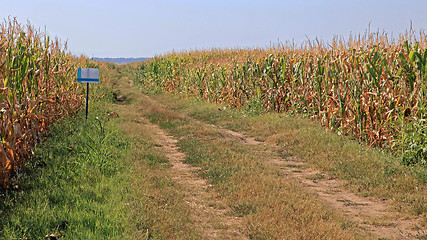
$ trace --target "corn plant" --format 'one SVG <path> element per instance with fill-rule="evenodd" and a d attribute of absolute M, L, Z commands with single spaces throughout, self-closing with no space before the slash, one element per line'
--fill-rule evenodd
<path fill-rule="evenodd" d="M 38 33 L 30 24 L 23 26 L 14 19 L 7 19 L 0 26 L 0 187 L 8 187 L 10 183 L 10 176 L 21 167 L 25 166 L 25 162 L 32 154 L 32 150 L 37 143 L 43 140 L 43 134 L 53 121 L 65 115 L 73 115 L 81 106 L 81 92 L 74 80 L 76 68 L 84 65 L 85 58 L 76 58 L 65 51 L 58 39 L 51 40 L 47 34 Z"/>
<path fill-rule="evenodd" d="M 299 48 L 282 46 L 269 49 L 236 49 L 197 51 L 170 54 L 152 59 L 142 64 L 140 71 L 140 82 L 142 86 L 160 91 L 183 93 L 238 108 L 261 102 L 265 111 L 288 112 L 296 112 L 319 121 L 326 127 L 343 134 L 350 135 L 373 146 L 386 148 L 398 152 L 405 146 L 400 142 L 405 123 L 418 121 L 426 118 L 427 72 L 427 37 L 422 31 L 418 37 L 413 31 L 396 40 L 390 39 L 386 33 L 367 33 L 361 36 L 350 36 L 349 40 L 336 39 L 329 45 L 319 42 L 309 42 Z"/>

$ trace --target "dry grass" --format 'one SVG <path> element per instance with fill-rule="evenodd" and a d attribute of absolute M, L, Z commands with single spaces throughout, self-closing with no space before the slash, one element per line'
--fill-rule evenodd
<path fill-rule="evenodd" d="M 160 152 L 154 140 L 156 133 L 153 129 L 145 125 L 144 120 L 140 115 L 143 106 L 139 105 L 146 97 L 131 89 L 127 82 L 130 76 L 126 73 L 127 66 L 121 66 L 119 71 L 118 65 L 107 63 L 101 63 L 101 68 L 105 78 L 115 92 L 120 95 L 125 96 L 126 101 L 122 102 L 113 101 L 108 106 L 119 114 L 120 122 L 120 127 L 130 140 L 132 144 L 127 160 L 130 164 L 132 174 L 130 177 L 131 189 L 128 195 L 130 200 L 128 207 L 130 213 L 128 231 L 126 234 L 128 239 L 199 239 L 200 236 L 193 227 L 193 223 L 189 214 L 189 207 L 183 199 L 183 189 L 173 181 L 169 170 L 170 166 L 169 162 L 164 153 Z M 121 87 L 117 89 L 119 82 Z"/>
<path fill-rule="evenodd" d="M 313 195 L 303 190 L 301 184 L 296 180 L 284 179 L 279 172 L 265 161 L 266 158 L 273 158 L 277 157 L 262 146 L 248 146 L 230 139 L 221 135 L 220 130 L 216 129 L 211 126 L 188 118 L 183 118 L 178 114 L 170 114 L 170 107 L 175 108 L 180 104 L 174 99 L 155 96 L 156 100 L 166 104 L 168 108 L 156 108 L 158 112 L 152 112 L 148 115 L 153 122 L 162 126 L 170 133 L 181 139 L 178 144 L 187 155 L 186 162 L 202 168 L 200 175 L 212 183 L 232 209 L 231 214 L 243 217 L 247 230 L 247 235 L 253 239 L 291 239 L 295 238 L 310 239 L 351 239 L 358 238 L 356 227 L 328 208 Z M 197 103 L 194 107 L 201 107 Z"/>
<path fill-rule="evenodd" d="M 230 128 L 237 131 L 245 131 L 251 136 L 262 139 L 281 148 L 289 154 L 293 155 L 317 169 L 321 169 L 330 175 L 348 181 L 347 188 L 367 196 L 373 196 L 379 199 L 386 199 L 393 203 L 394 207 L 400 211 L 415 215 L 425 216 L 427 209 L 427 192 L 426 179 L 427 173 L 424 167 L 413 167 L 400 164 L 399 159 L 391 154 L 377 149 L 372 149 L 357 141 L 324 130 L 319 124 L 304 118 L 282 114 L 266 114 L 258 116 L 245 116 L 233 110 L 217 111 L 218 105 L 186 103 L 191 106 L 184 109 L 188 114 L 198 119 Z"/>

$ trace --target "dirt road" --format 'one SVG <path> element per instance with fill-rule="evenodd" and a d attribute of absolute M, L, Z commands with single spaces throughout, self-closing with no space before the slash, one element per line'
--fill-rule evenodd
<path fill-rule="evenodd" d="M 162 112 L 168 118 L 178 118 L 191 124 L 201 126 L 200 134 L 206 136 L 211 134 L 212 139 L 227 141 L 249 146 L 248 154 L 258 155 L 261 150 L 265 156 L 273 156 L 278 147 L 234 131 L 199 120 L 189 116 L 138 92 L 132 81 L 124 77 L 119 80 L 114 88 L 117 102 L 116 109 L 120 116 L 126 116 L 126 119 L 133 119 L 136 123 L 144 126 L 144 131 L 150 131 L 154 133 L 152 139 L 155 143 L 155 147 L 169 160 L 171 167 L 166 170 L 174 183 L 180 185 L 180 189 L 184 189 L 183 198 L 191 210 L 190 214 L 195 228 L 204 239 L 248 239 L 253 236 L 253 226 L 247 226 L 252 223 L 251 214 L 235 214 L 229 200 L 218 192 L 218 186 L 213 185 L 199 173 L 207 170 L 186 161 L 187 153 L 178 146 L 180 138 L 169 133 L 147 117 L 152 112 Z M 263 163 L 277 171 L 282 179 L 295 181 L 312 198 L 321 205 L 326 205 L 329 211 L 334 212 L 353 224 L 355 230 L 351 230 L 356 238 L 389 239 L 416 239 L 423 234 L 423 230 L 413 228 L 419 219 L 409 216 L 405 216 L 397 212 L 386 202 L 360 196 L 345 189 L 345 181 L 338 179 L 312 167 L 292 156 L 276 157 L 260 159 Z M 125 130 L 137 135 L 138 128 L 133 127 Z M 259 146 L 251 149 L 250 146 Z"/>

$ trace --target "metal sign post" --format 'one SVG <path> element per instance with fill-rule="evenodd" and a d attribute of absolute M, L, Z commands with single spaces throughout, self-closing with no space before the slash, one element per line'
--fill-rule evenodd
<path fill-rule="evenodd" d="M 87 83 L 87 88 L 86 103 L 86 118 L 87 120 L 88 113 L 88 109 L 89 95 L 89 83 Z"/>
<path fill-rule="evenodd" d="M 82 83 L 87 83 L 87 87 L 86 104 L 86 120 L 88 116 L 88 112 L 89 92 L 89 83 L 99 83 L 99 69 L 91 68 L 78 68 L 77 75 L 77 82 Z"/>

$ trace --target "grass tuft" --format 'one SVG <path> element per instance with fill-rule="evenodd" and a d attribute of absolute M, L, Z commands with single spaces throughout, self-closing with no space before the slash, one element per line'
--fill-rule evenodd
<path fill-rule="evenodd" d="M 29 238 L 34 239 L 42 238 L 46 235 L 60 233 L 68 238 L 77 239 L 103 238 L 107 239 L 120 239 L 125 231 L 127 221 L 126 214 L 128 210 L 125 206 L 127 199 L 127 194 L 130 190 L 128 186 L 128 180 L 125 174 L 130 172 L 125 163 L 116 160 L 123 159 L 130 143 L 113 128 L 114 122 L 108 122 L 104 119 L 92 119 L 84 120 L 82 114 L 78 117 L 67 119 L 52 128 L 45 141 L 40 144 L 35 150 L 35 157 L 30 160 L 21 176 L 16 190 L 7 190 L 1 199 L 0 210 L 2 214 L 0 221 L 0 238 L 7 239 L 20 238 Z M 97 115 L 96 109 L 92 114 Z"/>

